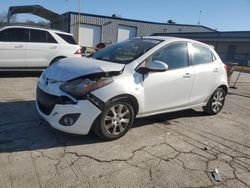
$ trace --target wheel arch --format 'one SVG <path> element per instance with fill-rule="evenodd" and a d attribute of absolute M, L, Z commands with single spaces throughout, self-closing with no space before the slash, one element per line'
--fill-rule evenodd
<path fill-rule="evenodd" d="M 54 58 L 50 61 L 49 65 L 53 64 L 53 60 L 54 61 L 57 59 L 62 59 L 67 57 L 65 56 L 58 56 Z"/>
<path fill-rule="evenodd" d="M 225 85 L 221 85 L 217 88 L 222 88 L 226 93 L 227 95 L 228 91 L 228 87 Z"/>
<path fill-rule="evenodd" d="M 206 99 L 205 102 L 207 104 L 211 96 L 212 96 L 216 89 L 221 88 L 226 92 L 226 96 L 228 92 L 228 86 L 224 84 L 222 84 L 220 85 L 214 89 Z"/>
<path fill-rule="evenodd" d="M 129 94 L 120 94 L 122 95 L 118 95 L 112 98 L 105 103 L 108 104 L 121 100 L 128 100 L 126 101 L 130 102 L 134 109 L 135 116 L 135 118 L 139 110 L 139 104 L 137 100 L 133 95 Z"/>

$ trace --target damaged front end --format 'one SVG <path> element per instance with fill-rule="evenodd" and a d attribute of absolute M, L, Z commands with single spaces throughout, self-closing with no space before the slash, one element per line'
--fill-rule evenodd
<path fill-rule="evenodd" d="M 87 99 L 88 100 L 93 104 L 100 109 L 104 109 L 105 103 L 101 100 L 92 94 L 91 92 L 98 89 L 110 84 L 113 82 L 113 76 L 117 76 L 123 72 L 123 70 L 121 71 L 116 71 L 105 73 L 106 72 L 92 74 L 83 76 L 66 82 L 62 84 L 59 88 L 64 92 L 71 96 L 77 100 L 83 100 Z"/>
<path fill-rule="evenodd" d="M 113 77 L 121 74 L 124 70 L 125 65 L 121 65 L 94 60 L 83 58 L 73 59 L 64 59 L 54 65 L 51 66 L 41 75 L 39 87 L 46 92 L 59 96 L 66 96 L 72 99 L 72 101 L 76 102 L 80 100 L 88 100 L 92 102 L 96 106 L 100 109 L 102 105 L 102 101 L 90 93 L 93 91 L 108 85 L 113 82 Z"/>
<path fill-rule="evenodd" d="M 95 73 L 79 77 L 72 80 L 70 80 L 61 85 L 60 88 L 62 91 L 70 95 L 75 98 L 75 99 L 80 100 L 85 98 L 87 94 L 95 90 L 103 87 L 112 83 L 113 81 L 113 76 L 116 76 L 122 73 L 124 71 L 122 70 L 120 71 L 105 72 Z"/>
<path fill-rule="evenodd" d="M 110 77 L 100 77 L 102 78 L 90 79 L 89 78 L 83 79 L 76 79 L 65 83 L 60 86 L 60 89 L 64 92 L 79 100 L 84 98 L 86 95 L 86 94 L 91 92 L 95 90 L 105 86 L 113 82 L 113 79 Z"/>

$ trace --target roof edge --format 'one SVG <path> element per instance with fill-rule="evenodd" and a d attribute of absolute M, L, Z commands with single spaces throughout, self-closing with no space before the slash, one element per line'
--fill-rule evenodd
<path fill-rule="evenodd" d="M 132 21 L 136 22 L 152 24 L 165 25 L 170 25 L 175 26 L 173 25 L 180 26 L 185 26 L 198 27 L 207 29 L 213 31 L 217 31 L 213 29 L 202 25 L 198 25 L 186 24 L 171 24 L 159 22 L 146 21 L 140 20 L 135 19 L 123 18 L 108 16 L 100 15 L 85 13 L 80 13 L 80 15 L 86 16 L 101 17 L 103 18 L 114 19 L 128 21 Z M 72 14 L 79 14 L 78 12 L 70 11 L 64 13 L 61 15 Z"/>
<path fill-rule="evenodd" d="M 250 34 L 250 31 L 232 31 L 220 32 L 216 31 L 218 32 L 195 32 L 177 33 L 155 33 L 151 35 L 154 36 L 167 36 L 184 37 L 189 37 L 195 39 L 250 39 L 250 37 L 248 36 L 242 36 L 239 34 L 243 34 L 245 33 Z M 235 34 L 234 33 L 239 35 L 237 36 L 228 36 L 225 34 L 231 34 L 229 33 Z"/>

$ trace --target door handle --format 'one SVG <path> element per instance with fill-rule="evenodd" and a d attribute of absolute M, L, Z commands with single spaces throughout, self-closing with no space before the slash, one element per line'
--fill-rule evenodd
<path fill-rule="evenodd" d="M 219 72 L 219 68 L 216 68 L 212 71 L 215 72 Z"/>
<path fill-rule="evenodd" d="M 50 49 L 56 49 L 57 47 L 58 46 L 54 46 L 50 47 Z"/>
<path fill-rule="evenodd" d="M 16 46 L 14 47 L 16 48 L 23 48 L 23 45 L 18 45 Z"/>
<path fill-rule="evenodd" d="M 185 73 L 183 76 L 183 78 L 190 78 L 191 76 L 191 74 L 189 73 Z"/>

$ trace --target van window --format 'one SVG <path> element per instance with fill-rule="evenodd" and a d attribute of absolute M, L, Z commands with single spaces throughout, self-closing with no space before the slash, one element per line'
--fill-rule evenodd
<path fill-rule="evenodd" d="M 65 41 L 70 44 L 77 45 L 77 43 L 72 36 L 72 35 L 63 34 L 59 33 L 55 33 L 59 36 Z"/>
<path fill-rule="evenodd" d="M 40 30 L 30 29 L 30 42 L 45 43 L 57 43 L 55 39 L 51 35 L 49 32 L 42 30 Z"/>
<path fill-rule="evenodd" d="M 47 42 L 50 43 L 58 43 L 52 35 L 48 32 L 47 33 Z"/>
<path fill-rule="evenodd" d="M 0 33 L 0 41 L 5 42 L 25 42 L 26 40 L 26 29 L 22 28 L 7 28 L 9 29 L 2 30 Z"/>
<path fill-rule="evenodd" d="M 193 59 L 192 64 L 195 65 L 209 63 L 213 62 L 215 58 L 213 54 L 208 48 L 201 46 L 193 44 L 192 45 Z"/>

